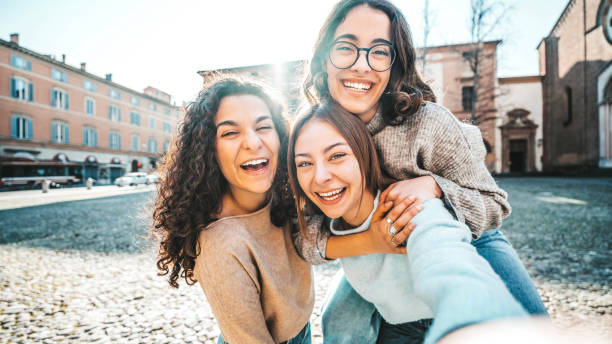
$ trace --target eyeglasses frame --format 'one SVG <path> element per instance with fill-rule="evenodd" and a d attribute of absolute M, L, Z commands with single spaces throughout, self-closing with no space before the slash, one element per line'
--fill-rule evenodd
<path fill-rule="evenodd" d="M 328 58 L 331 63 L 335 68 L 343 70 L 348 69 L 354 66 L 359 59 L 361 55 L 361 50 L 366 52 L 365 58 L 368 65 L 373 71 L 380 72 L 384 72 L 388 70 L 392 67 L 395 60 L 396 54 L 395 50 L 392 44 L 384 43 L 378 43 L 368 48 L 362 48 L 351 42 L 346 41 L 342 40 L 332 42 L 330 46 L 328 53 Z M 331 48 L 338 43 L 343 43 L 351 45 L 356 48 L 357 54 L 355 59 L 348 67 L 342 68 L 336 66 L 331 58 Z M 392 59 L 389 65 L 389 67 L 383 70 L 378 70 L 372 67 L 369 60 L 369 52 L 374 48 L 380 46 L 387 46 L 391 48 L 392 54 Z"/>

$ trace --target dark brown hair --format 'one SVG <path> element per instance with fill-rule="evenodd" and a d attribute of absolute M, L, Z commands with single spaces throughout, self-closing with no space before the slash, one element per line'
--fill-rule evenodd
<path fill-rule="evenodd" d="M 216 158 L 216 127 L 214 122 L 221 100 L 225 97 L 236 95 L 254 95 L 263 100 L 269 108 L 280 143 L 277 169 L 272 187 L 271 222 L 278 227 L 283 226 L 293 212 L 293 204 L 287 180 L 286 161 L 286 150 L 288 138 L 288 121 L 284 118 L 282 106 L 270 97 L 263 86 L 249 80 L 230 77 L 217 76 L 218 81 L 201 91 L 197 99 L 186 106 L 186 115 L 166 157 L 166 161 L 160 168 L 161 181 L 154 206 L 152 234 L 160 240 L 160 245 L 157 264 L 159 275 L 169 274 L 168 283 L 173 287 L 178 288 L 177 278 L 184 277 L 188 285 L 196 282 L 193 273 L 196 258 L 199 253 L 198 240 L 199 235 L 206 226 L 217 219 L 217 215 L 221 210 L 222 198 L 229 190 L 227 181 L 221 171 Z"/>
<path fill-rule="evenodd" d="M 391 69 L 389 82 L 380 100 L 383 117 L 386 123 L 395 125 L 404 121 L 406 116 L 413 114 L 422 106 L 424 100 L 435 102 L 435 96 L 432 90 L 422 79 L 416 69 L 416 52 L 413 44 L 409 27 L 401 11 L 387 0 L 341 0 L 332 10 L 322 27 L 311 58 L 309 70 L 303 85 L 303 92 L 311 104 L 317 103 L 330 98 L 327 82 L 327 61 L 329 52 L 337 28 L 344 20 L 347 14 L 355 7 L 364 5 L 383 12 L 389 17 L 391 28 L 391 40 L 396 52 L 396 58 Z"/>
<path fill-rule="evenodd" d="M 305 214 L 322 212 L 311 202 L 300 187 L 297 177 L 297 169 L 295 161 L 295 145 L 301 130 L 307 123 L 317 120 L 327 122 L 339 131 L 351 149 L 358 162 L 363 184 L 366 189 L 374 194 L 380 189 L 384 188 L 385 181 L 381 171 L 378 156 L 372 138 L 364 124 L 361 120 L 344 109 L 334 101 L 328 101 L 313 106 L 302 115 L 297 118 L 292 128 L 289 140 L 287 163 L 290 184 L 294 194 L 300 230 L 308 239 L 309 235 L 306 229 Z"/>

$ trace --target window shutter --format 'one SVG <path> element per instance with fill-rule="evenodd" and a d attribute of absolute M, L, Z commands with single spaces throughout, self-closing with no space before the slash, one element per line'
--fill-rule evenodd
<path fill-rule="evenodd" d="M 88 137 L 88 133 L 87 128 L 83 128 L 83 145 L 88 146 L 89 142 Z"/>
<path fill-rule="evenodd" d="M 51 130 L 51 134 L 52 142 L 57 142 L 57 123 L 52 123 Z"/>
<path fill-rule="evenodd" d="M 62 81 L 66 83 L 68 82 L 67 72 L 66 74 L 66 72 L 62 72 Z"/>
<path fill-rule="evenodd" d="M 68 110 L 69 108 L 69 97 L 68 93 L 64 93 L 65 105 L 64 103 L 65 110 Z"/>
<path fill-rule="evenodd" d="M 113 120 L 112 119 L 112 106 L 109 106 L 109 119 Z"/>
<path fill-rule="evenodd" d="M 96 147 L 98 146 L 97 130 L 93 130 L 93 146 Z"/>
<path fill-rule="evenodd" d="M 10 93 L 11 97 L 16 98 L 17 98 L 16 91 L 16 81 L 12 76 L 10 79 Z"/>
<path fill-rule="evenodd" d="M 118 113 L 118 121 L 121 122 L 121 111 L 118 107 L 117 111 Z"/>
<path fill-rule="evenodd" d="M 28 85 L 28 101 L 32 102 L 33 100 L 33 85 L 34 84 L 30 83 Z"/>
<path fill-rule="evenodd" d="M 29 71 L 31 71 L 31 61 L 27 60 L 26 63 L 26 69 Z"/>
<path fill-rule="evenodd" d="M 63 143 L 68 144 L 69 142 L 69 127 L 66 123 L 63 128 L 63 133 L 64 139 Z"/>
<path fill-rule="evenodd" d="M 118 144 L 117 149 L 121 149 L 121 135 L 119 134 L 117 134 L 117 139 L 118 143 L 117 141 Z"/>
<path fill-rule="evenodd" d="M 10 121 L 11 119 L 11 137 L 13 138 L 17 138 L 18 136 L 18 122 L 19 118 L 16 116 L 11 116 Z"/>
<path fill-rule="evenodd" d="M 30 119 L 26 119 L 27 123 L 27 139 L 32 140 L 33 138 L 33 121 Z"/>
<path fill-rule="evenodd" d="M 16 58 L 16 56 L 12 54 L 11 55 L 11 65 L 17 67 Z"/>
<path fill-rule="evenodd" d="M 49 102 L 51 102 L 51 106 L 54 107 L 56 106 L 56 99 L 55 95 L 56 91 L 53 89 L 51 89 L 50 94 L 51 101 Z"/>

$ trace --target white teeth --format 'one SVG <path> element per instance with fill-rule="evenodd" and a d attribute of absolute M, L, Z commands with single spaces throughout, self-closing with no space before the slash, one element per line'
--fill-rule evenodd
<path fill-rule="evenodd" d="M 372 84 L 371 83 L 367 83 L 351 82 L 345 81 L 344 84 L 344 86 L 352 88 L 359 90 L 368 90 L 370 89 Z"/>
<path fill-rule="evenodd" d="M 267 162 L 267 159 L 256 159 L 258 160 L 254 160 L 248 161 L 242 164 L 241 166 L 249 166 L 261 164 Z"/>
<path fill-rule="evenodd" d="M 328 201 L 334 200 L 340 197 L 340 193 L 344 190 L 344 188 L 340 188 L 329 192 L 323 193 L 317 193 L 319 196 Z"/>

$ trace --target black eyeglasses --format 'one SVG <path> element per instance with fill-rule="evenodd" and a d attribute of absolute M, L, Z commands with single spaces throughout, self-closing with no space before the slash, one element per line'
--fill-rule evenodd
<path fill-rule="evenodd" d="M 391 68 L 395 58 L 395 52 L 391 44 L 384 43 L 376 44 L 369 48 L 361 48 L 350 42 L 344 41 L 337 41 L 332 46 L 329 52 L 329 59 L 333 66 L 339 69 L 347 69 L 353 66 L 358 61 L 361 51 L 366 51 L 366 61 L 371 69 L 378 72 L 382 72 Z"/>

